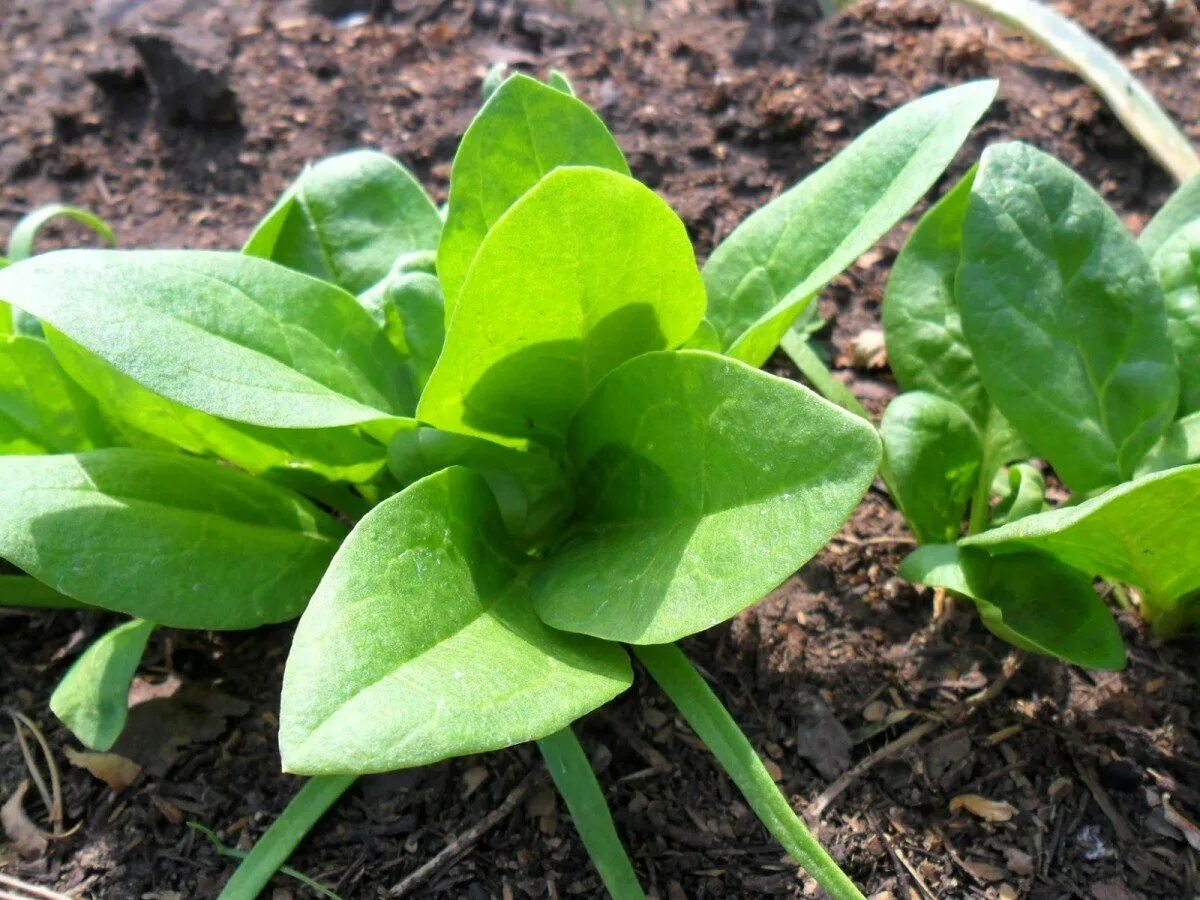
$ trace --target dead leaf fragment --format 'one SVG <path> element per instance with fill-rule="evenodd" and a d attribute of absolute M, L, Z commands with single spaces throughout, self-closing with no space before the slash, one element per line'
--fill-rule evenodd
<path fill-rule="evenodd" d="M 29 858 L 41 857 L 49 846 L 47 838 L 28 817 L 24 811 L 23 800 L 30 786 L 28 779 L 22 781 L 12 795 L 0 809 L 0 819 L 5 833 L 20 855 Z"/>
<path fill-rule="evenodd" d="M 74 766 L 85 769 L 97 778 L 105 782 L 114 793 L 119 793 L 129 786 L 140 774 L 142 768 L 132 760 L 119 754 L 84 751 L 78 751 L 71 747 L 65 747 L 64 752 L 69 762 Z"/>
<path fill-rule="evenodd" d="M 1170 795 L 1164 794 L 1162 798 L 1163 815 L 1167 822 L 1182 832 L 1188 844 L 1194 849 L 1200 851 L 1200 827 L 1181 814 L 1172 804 Z"/>
<path fill-rule="evenodd" d="M 984 883 L 990 883 L 1002 880 L 1007 873 L 1004 869 L 986 862 L 964 859 L 959 862 L 963 868 L 975 878 Z"/>
<path fill-rule="evenodd" d="M 949 808 L 951 813 L 964 809 L 976 816 L 990 822 L 1003 822 L 1011 820 L 1016 813 L 1016 809 L 1005 801 L 994 801 L 977 794 L 963 794 L 955 797 L 950 801 Z"/>
<path fill-rule="evenodd" d="M 883 368 L 888 364 L 883 332 L 878 329 L 865 329 L 850 340 L 843 358 L 838 362 L 855 368 L 876 369 Z"/>
<path fill-rule="evenodd" d="M 1011 872 L 1019 876 L 1026 877 L 1030 876 L 1034 874 L 1034 862 L 1031 855 L 1016 848 L 1009 848 L 1005 850 L 1006 865 Z"/>

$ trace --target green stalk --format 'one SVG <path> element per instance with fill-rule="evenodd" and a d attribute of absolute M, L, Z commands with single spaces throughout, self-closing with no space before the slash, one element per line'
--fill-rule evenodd
<path fill-rule="evenodd" d="M 241 863 L 217 900 L 254 900 L 289 857 L 299 843 L 328 809 L 357 779 L 355 775 L 312 776 Z"/>
<path fill-rule="evenodd" d="M 832 374 L 813 350 L 805 337 L 797 332 L 789 330 L 780 341 L 780 346 L 805 378 L 813 385 L 814 389 L 829 401 L 868 421 L 870 417 L 867 411 L 848 388 Z"/>
<path fill-rule="evenodd" d="M 766 828 L 834 900 L 863 900 L 863 895 L 812 835 L 772 779 L 748 740 L 716 696 L 679 648 L 673 644 L 633 646 L 634 652 L 722 765 Z"/>
<path fill-rule="evenodd" d="M 537 742 L 554 782 L 565 802 L 585 847 L 603 882 L 613 900 L 644 900 L 645 895 L 618 835 L 602 791 L 584 751 L 572 729 L 569 726 Z"/>

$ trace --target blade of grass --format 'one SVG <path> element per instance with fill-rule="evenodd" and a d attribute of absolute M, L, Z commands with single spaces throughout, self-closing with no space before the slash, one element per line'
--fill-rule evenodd
<path fill-rule="evenodd" d="M 193 821 L 188 825 L 212 840 L 222 854 L 243 860 L 220 894 L 219 900 L 254 900 L 277 871 L 289 875 L 328 897 L 338 900 L 337 895 L 307 876 L 283 865 L 298 844 L 323 814 L 357 780 L 354 775 L 314 776 L 303 787 L 248 854 L 225 847 L 211 830 Z"/>
<path fill-rule="evenodd" d="M 645 895 L 618 835 L 602 791 L 584 751 L 570 726 L 538 741 L 538 746 L 557 788 L 564 799 L 582 841 L 606 888 L 614 900 L 644 900 Z"/>
<path fill-rule="evenodd" d="M 870 417 L 867 411 L 852 393 L 849 388 L 836 378 L 824 364 L 803 335 L 793 330 L 789 330 L 780 341 L 780 347 L 817 392 L 831 402 L 870 422 Z"/>
<path fill-rule="evenodd" d="M 632 646 L 636 655 L 715 756 L 742 793 L 759 819 L 795 860 L 836 900 L 863 900 L 862 894 L 813 836 L 772 779 L 749 741 L 713 692 L 679 648 L 673 644 Z"/>

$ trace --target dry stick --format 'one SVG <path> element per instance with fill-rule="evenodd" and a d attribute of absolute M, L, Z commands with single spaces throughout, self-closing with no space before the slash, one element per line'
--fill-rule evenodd
<path fill-rule="evenodd" d="M 839 777 L 809 805 L 804 816 L 814 828 L 829 806 L 856 780 L 881 761 L 897 754 L 915 745 L 926 736 L 951 720 L 959 720 L 993 699 L 1003 691 L 1020 666 L 1021 657 L 1012 652 L 1005 659 L 999 676 L 983 690 L 952 706 L 934 718 L 914 727 L 893 741 L 866 757 Z"/>
<path fill-rule="evenodd" d="M 1080 777 L 1088 788 L 1100 809 L 1110 821 L 1119 841 L 1123 844 L 1131 844 L 1135 839 L 1135 835 L 1125 818 L 1117 809 L 1109 796 L 1100 783 L 1093 767 L 1072 756 L 1072 762 Z"/>
<path fill-rule="evenodd" d="M 535 785 L 545 778 L 543 770 L 537 769 L 532 771 L 510 792 L 499 806 L 469 829 L 457 836 L 441 851 L 431 859 L 399 882 L 388 891 L 388 897 L 404 897 L 414 888 L 432 877 L 469 849 L 489 831 L 511 814 Z"/>
<path fill-rule="evenodd" d="M 0 886 L 11 888 L 24 892 L 26 896 L 21 900 L 29 900 L 29 898 L 38 898 L 38 900 L 75 900 L 68 895 L 49 889 L 30 884 L 11 876 L 0 873 Z M 6 896 L 0 893 L 0 897 Z"/>

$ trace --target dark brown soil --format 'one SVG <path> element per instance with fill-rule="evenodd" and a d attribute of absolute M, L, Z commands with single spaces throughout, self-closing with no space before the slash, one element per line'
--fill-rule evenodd
<path fill-rule="evenodd" d="M 958 175 L 987 142 L 1016 138 L 1036 143 L 1081 170 L 1136 228 L 1169 193 L 1172 183 L 1084 86 L 1038 49 L 940 1 L 869 2 L 832 22 L 817 21 L 808 2 L 669 1 L 639 30 L 617 28 L 585 9 L 574 18 L 555 8 L 454 0 L 409 7 L 386 21 L 341 28 L 286 3 L 149 4 L 227 38 L 238 121 L 209 127 L 166 119 L 118 39 L 97 30 L 92 11 L 137 6 L 117 0 L 8 0 L 0 17 L 0 214 L 6 225 L 37 204 L 62 199 L 92 208 L 114 225 L 123 246 L 235 247 L 304 163 L 350 146 L 376 146 L 407 162 L 441 200 L 456 140 L 478 105 L 481 75 L 499 58 L 539 73 L 561 67 L 614 128 L 637 175 L 661 192 L 684 217 L 703 254 L 752 209 L 823 162 L 887 110 L 936 87 L 986 75 L 1002 79 L 1001 97 L 954 167 Z M 1197 895 L 1196 855 L 1169 817 L 1200 818 L 1199 643 L 1158 644 L 1127 613 L 1119 616 L 1132 653 L 1125 673 L 1099 675 L 1027 657 L 1007 683 L 1001 674 L 1007 651 L 965 610 L 934 623 L 929 598 L 894 575 L 910 539 L 884 494 L 874 491 L 832 545 L 760 606 L 686 644 L 800 808 L 805 808 L 847 769 L 932 720 L 922 737 L 849 780 L 821 817 L 821 835 L 855 880 L 876 897 L 1182 898 Z M 135 708 L 121 750 L 144 764 L 142 777 L 118 796 L 62 755 L 73 742 L 46 709 L 54 683 L 105 616 L 58 613 L 0 617 L 2 702 L 41 723 L 63 772 L 66 824 L 79 830 L 31 862 L 0 846 L 0 869 L 27 881 L 94 898 L 213 898 L 234 864 L 185 826 L 200 821 L 243 848 L 261 834 L 301 783 L 278 773 L 274 716 L 290 627 L 215 636 L 179 632 L 155 636 L 142 671 L 148 683 L 183 687 Z M 643 882 L 660 898 L 812 897 L 816 889 L 788 863 L 654 686 L 642 678 L 635 689 L 579 726 Z M 525 748 L 360 781 L 299 849 L 291 864 L 350 898 L 375 898 L 495 808 L 539 761 Z M 501 823 L 414 893 L 439 898 L 600 896 L 600 887 L 561 807 L 543 782 Z M 1195 0 L 1061 3 L 1121 53 L 1193 136 L 1200 139 L 1200 7 Z M 901 227 L 823 294 L 834 359 L 846 358 L 850 339 L 877 324 L 882 285 L 906 229 Z M 887 371 L 841 367 L 840 373 L 876 412 L 895 390 Z M 949 805 L 964 793 L 1012 804 L 1011 819 L 992 823 Z M 26 773 L 15 739 L 0 744 L 0 790 L 7 799 Z M 293 881 L 278 878 L 275 898 L 313 895 Z M 956 706 L 993 685 L 991 699 Z"/>

